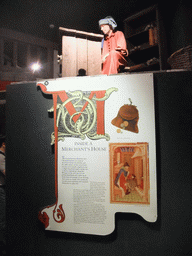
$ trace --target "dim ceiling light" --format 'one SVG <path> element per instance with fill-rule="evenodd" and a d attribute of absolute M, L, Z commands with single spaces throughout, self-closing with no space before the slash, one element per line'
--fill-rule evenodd
<path fill-rule="evenodd" d="M 41 66 L 38 62 L 37 63 L 33 63 L 31 66 L 31 68 L 33 71 L 34 72 L 40 70 Z"/>

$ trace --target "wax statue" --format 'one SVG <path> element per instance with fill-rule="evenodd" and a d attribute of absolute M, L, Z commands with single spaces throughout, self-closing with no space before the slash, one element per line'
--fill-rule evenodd
<path fill-rule="evenodd" d="M 115 21 L 111 16 L 107 16 L 106 18 L 99 20 L 99 25 L 101 30 L 104 34 L 104 38 L 102 41 L 102 74 L 106 74 L 108 75 L 112 74 L 116 74 L 120 71 L 122 67 L 127 65 L 127 60 L 124 58 L 128 56 L 128 53 L 126 41 L 123 32 L 115 30 L 117 26 L 116 22 Z"/>

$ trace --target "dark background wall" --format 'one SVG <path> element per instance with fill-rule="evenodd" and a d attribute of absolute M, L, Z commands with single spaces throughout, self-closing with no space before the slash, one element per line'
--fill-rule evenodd
<path fill-rule="evenodd" d="M 160 7 L 162 12 L 164 24 L 166 32 L 167 41 L 168 47 L 168 54 L 170 55 L 174 52 L 182 48 L 192 44 L 192 18 L 191 20 L 192 12 L 192 2 L 181 0 L 180 1 L 172 2 L 171 4 L 165 3 L 160 4 Z"/>
<path fill-rule="evenodd" d="M 7 237 L 8 255 L 19 256 L 23 255 L 30 256 L 39 255 L 56 256 L 62 255 L 70 256 L 74 255 L 91 256 L 115 256 L 120 255 L 125 256 L 129 255 L 134 256 L 142 255 L 147 256 L 177 256 L 192 255 L 192 248 L 191 244 L 192 236 L 192 191 L 191 187 L 192 173 L 192 161 L 191 154 L 192 150 L 191 133 L 192 121 L 191 117 L 192 111 L 192 72 L 164 72 L 154 74 L 156 129 L 157 159 L 158 222 L 152 223 L 145 222 L 139 215 L 116 213 L 116 229 L 111 235 L 103 237 L 50 231 L 46 231 L 37 218 L 39 210 L 45 206 L 55 203 L 54 189 L 54 155 L 50 143 L 50 135 L 53 130 L 53 119 L 46 111 L 51 108 L 53 103 L 51 98 L 47 98 L 37 88 L 35 83 L 18 84 L 7 86 L 6 104 L 7 128 L 7 209 Z"/>
<path fill-rule="evenodd" d="M 192 22 L 191 18 L 192 14 L 192 2 L 187 0 L 176 0 L 173 2 L 168 2 L 164 0 L 119 0 L 91 0 L 87 1 L 83 0 L 50 0 L 44 1 L 32 0 L 3 0 L 0 4 L 0 27 L 8 28 L 31 34 L 60 43 L 61 37 L 58 30 L 59 26 L 64 27 L 91 32 L 100 33 L 98 25 L 98 20 L 108 15 L 112 15 L 118 24 L 118 28 L 123 31 L 124 27 L 123 21 L 128 17 L 146 8 L 155 4 L 159 4 L 163 19 L 167 37 L 168 45 L 168 55 L 171 55 L 175 51 L 189 44 L 192 44 L 192 34 L 191 32 Z M 50 24 L 54 24 L 54 28 L 50 29 Z"/>

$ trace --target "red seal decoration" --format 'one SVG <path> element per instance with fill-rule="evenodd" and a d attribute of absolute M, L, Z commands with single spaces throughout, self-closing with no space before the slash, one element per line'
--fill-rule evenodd
<path fill-rule="evenodd" d="M 38 217 L 38 218 L 44 225 L 46 229 L 49 225 L 49 218 L 46 212 L 39 212 Z"/>
<path fill-rule="evenodd" d="M 53 212 L 53 216 L 54 220 L 58 223 L 62 223 L 65 219 L 65 215 L 62 204 L 60 204 L 58 208 L 57 207 L 57 204 Z M 56 216 L 55 218 L 55 214 L 57 212 Z M 57 209 L 56 211 L 56 207 Z"/>

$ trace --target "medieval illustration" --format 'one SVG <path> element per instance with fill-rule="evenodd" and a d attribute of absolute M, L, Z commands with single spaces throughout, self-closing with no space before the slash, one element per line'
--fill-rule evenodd
<path fill-rule="evenodd" d="M 111 188 L 110 193 L 111 199 L 111 203 L 138 203 L 149 204 L 150 202 L 149 194 L 150 190 L 149 177 L 149 166 L 148 147 L 148 143 L 110 143 L 110 166 Z"/>
<path fill-rule="evenodd" d="M 130 104 L 126 104 L 120 107 L 120 108 L 117 115 L 111 122 L 114 126 L 118 127 L 124 130 L 132 132 L 137 133 L 139 132 L 138 125 L 139 116 L 139 112 L 136 106 L 132 105 L 132 102 L 129 98 Z"/>
<path fill-rule="evenodd" d="M 104 110 L 105 100 L 107 100 L 114 91 L 117 91 L 117 88 L 109 88 L 108 90 L 98 91 L 88 91 L 84 92 L 80 91 L 68 92 L 63 91 L 59 93 L 60 101 L 61 102 L 57 101 L 57 107 L 56 105 L 57 112 L 57 116 L 56 125 L 58 129 L 58 141 L 63 140 L 67 137 L 79 138 L 83 140 L 87 137 L 92 140 L 106 139 L 108 141 L 111 137 L 105 133 L 104 124 Z M 52 144 L 54 144 L 55 138 L 55 132 L 53 132 L 51 138 L 52 136 Z M 53 112 L 55 108 L 51 108 L 48 112 Z"/>

